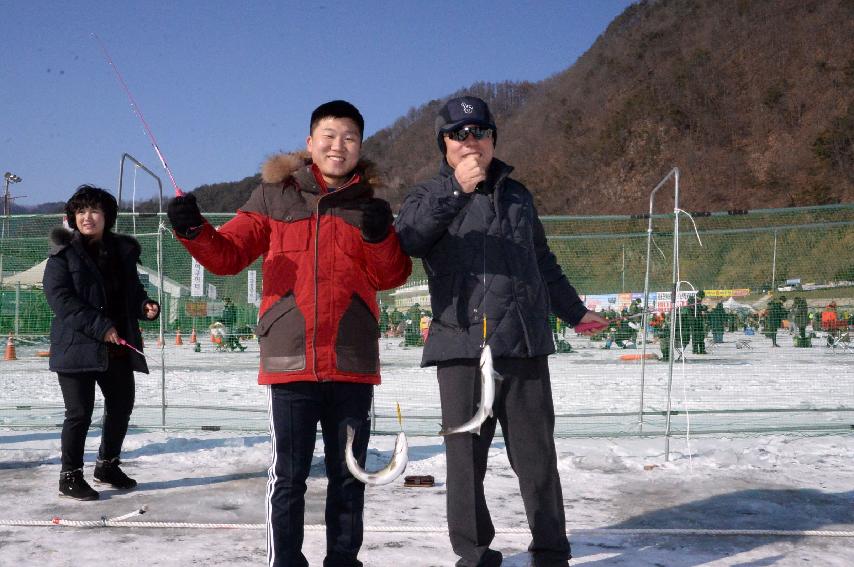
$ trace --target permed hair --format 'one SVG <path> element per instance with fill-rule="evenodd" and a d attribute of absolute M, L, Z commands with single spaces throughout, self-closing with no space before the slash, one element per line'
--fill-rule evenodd
<path fill-rule="evenodd" d="M 364 120 L 358 109 L 352 104 L 343 100 L 335 100 L 320 105 L 312 112 L 310 122 L 310 135 L 319 121 L 325 118 L 349 118 L 358 126 L 360 135 L 360 140 L 363 139 L 364 131 Z"/>
<path fill-rule="evenodd" d="M 99 209 L 103 212 L 105 219 L 105 231 L 111 230 L 115 224 L 118 211 L 118 205 L 116 199 L 109 193 L 105 190 L 91 185 L 80 185 L 65 206 L 65 212 L 68 224 L 70 228 L 77 230 L 76 220 L 75 216 L 77 212 L 87 208 Z"/>

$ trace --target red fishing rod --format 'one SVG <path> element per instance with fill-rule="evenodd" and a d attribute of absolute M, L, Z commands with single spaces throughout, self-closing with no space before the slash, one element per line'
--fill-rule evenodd
<path fill-rule="evenodd" d="M 91 37 L 98 43 L 109 65 L 112 69 L 129 100 L 132 110 L 141 122 L 145 132 L 149 138 L 151 143 L 160 162 L 167 173 L 175 191 L 176 196 L 183 196 L 184 192 L 179 188 L 171 171 L 158 145 L 156 140 L 143 115 L 139 106 L 130 91 L 117 67 L 114 63 L 104 43 L 97 34 L 91 32 Z"/>

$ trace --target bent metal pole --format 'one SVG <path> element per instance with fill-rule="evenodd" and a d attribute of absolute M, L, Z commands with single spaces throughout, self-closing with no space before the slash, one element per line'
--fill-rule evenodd
<path fill-rule="evenodd" d="M 124 173 L 126 161 L 131 161 L 136 169 L 140 169 L 154 179 L 158 187 L 158 227 L 156 243 L 157 278 L 156 283 L 159 305 L 164 306 L 164 281 L 163 254 L 163 232 L 162 228 L 163 206 L 163 186 L 161 178 L 134 157 L 127 153 L 123 153 L 120 162 L 120 168 L 118 186 L 118 202 L 122 203 Z M 166 427 L 166 410 L 167 406 L 166 393 L 166 366 L 164 342 L 165 323 L 166 317 L 162 312 L 158 318 L 158 342 L 160 346 L 161 390 L 161 426 Z"/>
<path fill-rule="evenodd" d="M 648 316 L 652 311 L 649 306 L 650 284 L 650 271 L 653 215 L 655 194 L 671 177 L 675 177 L 675 197 L 678 207 L 678 178 L 679 172 L 678 167 L 674 167 L 656 186 L 650 194 L 649 201 L 648 226 L 647 233 L 646 265 L 644 283 L 643 313 L 641 334 L 642 344 L 640 387 L 640 400 L 638 416 L 639 430 L 643 432 L 644 418 L 644 394 L 648 320 Z"/>
<path fill-rule="evenodd" d="M 672 267 L 672 280 L 670 314 L 670 336 L 668 368 L 667 397 L 667 403 L 665 433 L 665 461 L 669 461 L 671 427 L 672 389 L 673 368 L 675 348 L 675 341 L 677 306 L 677 289 L 679 282 L 678 266 L 679 262 L 679 169 L 674 167 L 674 213 Z M 684 344 L 679 348 L 684 349 Z M 683 343 L 680 337 L 680 345 Z"/>

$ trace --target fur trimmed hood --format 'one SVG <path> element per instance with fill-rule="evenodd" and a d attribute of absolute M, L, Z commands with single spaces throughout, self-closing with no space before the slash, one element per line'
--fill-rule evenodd
<path fill-rule="evenodd" d="M 69 230 L 64 227 L 55 227 L 51 232 L 49 236 L 51 246 L 48 254 L 55 255 L 71 245 L 75 241 L 83 239 L 81 235 L 78 231 L 73 231 Z M 138 241 L 134 238 L 130 236 L 106 231 L 103 238 L 110 240 L 114 243 L 120 254 L 125 255 L 131 255 L 138 259 L 141 253 L 141 247 Z"/>
<path fill-rule="evenodd" d="M 49 237 L 50 247 L 49 255 L 55 255 L 67 247 L 71 245 L 75 238 L 79 239 L 80 237 L 79 233 L 63 227 L 56 227 L 51 230 Z"/>
<path fill-rule="evenodd" d="M 261 168 L 262 183 L 276 184 L 284 182 L 297 171 L 313 163 L 310 154 L 305 150 L 289 153 L 281 153 L 275 154 L 266 159 Z M 377 186 L 378 176 L 376 166 L 372 161 L 361 158 L 357 164 L 355 170 L 361 173 L 363 184 L 373 187 Z"/>

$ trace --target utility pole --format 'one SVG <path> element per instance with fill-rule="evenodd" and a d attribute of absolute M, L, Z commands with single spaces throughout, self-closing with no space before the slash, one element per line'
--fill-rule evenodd
<path fill-rule="evenodd" d="M 775 228 L 774 233 L 773 251 L 772 262 L 771 288 L 770 290 L 772 293 L 776 291 L 776 266 L 777 244 L 777 231 Z"/>

